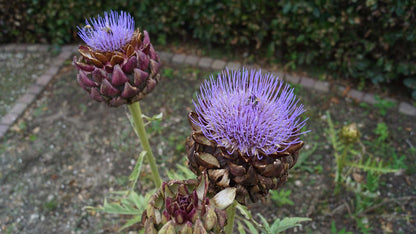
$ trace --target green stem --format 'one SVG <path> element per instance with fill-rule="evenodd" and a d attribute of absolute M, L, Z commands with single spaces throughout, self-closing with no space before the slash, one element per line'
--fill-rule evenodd
<path fill-rule="evenodd" d="M 142 117 L 142 115 L 139 102 L 134 102 L 133 104 L 129 105 L 128 106 L 133 118 L 135 129 L 137 133 L 138 134 L 143 148 L 147 153 L 147 158 L 152 172 L 153 178 L 156 188 L 158 188 L 161 186 L 162 182 L 157 168 L 155 159 L 152 152 L 147 136 Z"/>
<path fill-rule="evenodd" d="M 227 224 L 225 228 L 225 233 L 227 234 L 231 234 L 233 233 L 234 223 L 235 216 L 236 210 L 237 201 L 235 199 L 234 201 L 227 209 Z"/>
<path fill-rule="evenodd" d="M 342 172 L 344 167 L 347 154 L 349 151 L 349 147 L 350 146 L 346 145 L 341 155 L 337 155 L 336 153 L 337 170 L 336 177 L 336 183 L 335 194 L 338 194 L 342 180 Z"/>

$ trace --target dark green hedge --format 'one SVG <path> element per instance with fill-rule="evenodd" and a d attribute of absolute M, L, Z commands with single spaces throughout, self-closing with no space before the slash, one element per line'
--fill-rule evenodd
<path fill-rule="evenodd" d="M 153 38 L 157 37 L 163 41 L 173 37 L 198 39 L 201 43 L 230 47 L 246 47 L 251 49 L 264 51 L 265 56 L 278 59 L 288 64 L 323 66 L 343 77 L 350 77 L 362 80 L 370 80 L 374 83 L 388 83 L 394 80 L 402 81 L 410 88 L 416 89 L 416 1 L 396 0 L 368 0 L 364 1 L 354 0 L 335 1 L 327 0 L 306 1 L 234 0 L 217 1 L 211 0 L 179 0 L 175 1 L 163 0 L 126 1 L 122 0 L 87 1 L 81 0 L 64 1 L 50 0 L 17 0 L 0 7 L 0 34 L 1 42 L 35 42 L 44 41 L 56 43 L 67 43 L 76 40 L 75 26 L 83 23 L 85 19 L 109 9 L 128 11 L 134 15 L 138 26 L 148 30 Z M 416 99 L 416 90 L 413 94 Z"/>

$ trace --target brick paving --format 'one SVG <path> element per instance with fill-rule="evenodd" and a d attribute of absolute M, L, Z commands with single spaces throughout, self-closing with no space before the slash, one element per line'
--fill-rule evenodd
<path fill-rule="evenodd" d="M 71 55 L 77 51 L 77 46 L 64 46 L 59 54 L 51 65 L 44 74 L 38 77 L 37 82 L 28 88 L 26 94 L 22 95 L 16 102 L 12 108 L 0 121 L 0 138 L 2 138 L 13 123 L 23 114 L 25 110 L 36 98 L 57 73 L 63 64 L 67 59 L 71 59 Z M 204 69 L 221 70 L 227 67 L 231 69 L 237 70 L 243 67 L 259 67 L 256 65 L 245 65 L 238 62 L 214 59 L 207 57 L 200 57 L 191 55 L 179 54 L 175 54 L 163 51 L 158 53 L 163 63 L 179 65 L 197 66 Z M 308 77 L 301 77 L 294 75 L 288 74 L 278 71 L 270 71 L 276 76 L 283 80 L 292 84 L 299 84 L 303 87 L 316 90 L 322 92 L 329 92 L 331 88 L 328 82 L 319 81 Z M 358 90 L 352 89 L 345 93 L 345 87 L 341 86 L 337 86 L 334 90 L 341 94 L 345 94 L 353 99 L 371 104 L 378 103 L 374 95 L 369 93 L 364 93 Z M 45 51 L 48 49 L 48 45 L 35 44 L 31 45 L 19 44 L 0 45 L 0 51 L 10 52 L 17 51 L 30 51 L 28 52 Z M 406 102 L 399 102 L 396 100 L 388 97 L 383 99 L 395 103 L 398 111 L 402 114 L 412 116 L 416 116 L 416 107 Z M 262 69 L 262 72 L 267 72 L 267 70 Z"/>

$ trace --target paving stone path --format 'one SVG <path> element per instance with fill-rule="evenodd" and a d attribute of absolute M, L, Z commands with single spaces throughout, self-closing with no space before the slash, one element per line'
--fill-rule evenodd
<path fill-rule="evenodd" d="M 47 85 L 58 72 L 66 60 L 70 59 L 77 51 L 77 46 L 68 45 L 62 47 L 60 54 L 56 57 L 53 60 L 45 70 L 44 74 L 39 76 L 34 84 L 27 88 L 26 93 L 19 98 L 17 100 L 6 114 L 0 119 L 0 139 L 4 136 L 8 130 L 24 112 L 28 106 L 32 104 Z M 377 101 L 374 94 L 369 93 L 365 93 L 355 89 L 346 90 L 344 86 L 331 87 L 330 83 L 318 80 L 308 77 L 295 76 L 281 71 L 267 71 L 263 69 L 263 71 L 272 73 L 287 82 L 299 85 L 305 88 L 317 90 L 326 93 L 334 90 L 359 102 L 365 102 L 374 105 Z M 163 63 L 177 65 L 198 67 L 204 69 L 221 70 L 227 67 L 231 69 L 238 69 L 245 65 L 239 62 L 233 61 L 227 61 L 205 57 L 200 57 L 192 55 L 180 54 L 175 54 L 161 51 L 159 55 Z M 0 54 L 5 53 L 26 51 L 31 52 L 41 51 L 49 47 L 46 45 L 7 44 L 0 46 Z M 391 98 L 384 99 L 396 103 L 396 110 L 403 115 L 416 116 L 416 107 L 407 102 L 400 102 Z"/>

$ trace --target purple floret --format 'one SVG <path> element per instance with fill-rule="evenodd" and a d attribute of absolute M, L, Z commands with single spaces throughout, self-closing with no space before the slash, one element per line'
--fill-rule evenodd
<path fill-rule="evenodd" d="M 200 127 L 205 137 L 216 142 L 220 146 L 225 147 L 230 154 L 236 151 L 249 156 L 257 156 L 261 158 L 260 153 L 269 154 L 285 151 L 289 147 L 300 142 L 299 136 L 305 133 L 299 130 L 304 127 L 306 120 L 301 121 L 300 116 L 305 110 L 303 105 L 298 105 L 298 100 L 290 87 L 271 74 L 262 75 L 260 71 L 243 69 L 238 71 L 231 71 L 227 69 L 216 78 L 212 77 L 201 85 L 200 92 L 194 105 L 199 118 L 191 120 Z"/>
<path fill-rule="evenodd" d="M 85 43 L 92 48 L 97 51 L 104 52 L 109 52 L 113 51 L 120 50 L 132 39 L 134 32 L 135 27 L 135 23 L 133 17 L 129 14 L 125 12 L 121 11 L 120 13 L 112 11 L 108 12 L 104 12 L 104 18 L 99 15 L 95 18 L 91 18 L 86 21 L 86 26 L 81 28 L 77 27 L 79 31 L 78 34 Z"/>

